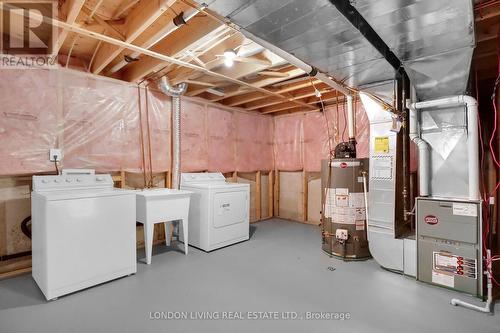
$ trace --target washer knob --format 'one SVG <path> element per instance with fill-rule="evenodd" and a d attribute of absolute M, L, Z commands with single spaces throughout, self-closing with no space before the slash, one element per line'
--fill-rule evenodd
<path fill-rule="evenodd" d="M 42 183 L 47 183 L 50 182 L 46 179 L 42 179 Z"/>
<path fill-rule="evenodd" d="M 71 183 L 72 181 L 72 180 L 68 178 L 65 180 L 67 183 Z"/>
<path fill-rule="evenodd" d="M 80 178 L 77 178 L 76 180 L 77 182 L 81 182 L 84 181 Z"/>
<path fill-rule="evenodd" d="M 100 181 L 98 182 L 104 181 L 104 177 L 96 177 L 96 181 Z"/>

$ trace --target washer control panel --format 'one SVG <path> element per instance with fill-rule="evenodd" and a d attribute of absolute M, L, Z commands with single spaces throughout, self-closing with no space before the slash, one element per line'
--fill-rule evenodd
<path fill-rule="evenodd" d="M 113 180 L 111 174 L 98 174 L 94 175 L 82 174 L 64 174 L 62 175 L 53 175 L 33 176 L 32 182 L 33 182 L 33 191 L 56 190 L 85 189 L 86 188 L 108 188 L 114 186 Z"/>

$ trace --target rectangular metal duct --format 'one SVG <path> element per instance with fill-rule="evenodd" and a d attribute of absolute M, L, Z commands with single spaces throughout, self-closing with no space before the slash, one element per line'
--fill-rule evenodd
<path fill-rule="evenodd" d="M 227 18 L 242 28 L 288 52 L 349 85 L 357 87 L 366 84 L 394 78 L 394 70 L 369 42 L 348 22 L 328 0 L 195 0 L 199 3 L 208 3 L 208 8 Z M 447 95 L 463 94 L 466 89 L 474 44 L 474 28 L 473 5 L 471 0 L 356 0 L 351 3 L 361 14 L 403 63 L 421 101 Z"/>
<path fill-rule="evenodd" d="M 352 3 L 360 13 L 402 62 L 411 80 L 417 91 L 418 100 L 426 100 L 451 95 L 460 95 L 466 91 L 473 51 L 475 45 L 473 1 L 469 0 L 388 0 L 381 1 L 368 0 L 357 0 Z"/>
<path fill-rule="evenodd" d="M 368 83 L 394 78 L 394 70 L 378 52 L 337 10 L 328 0 L 210 0 L 206 1 L 198 0 L 196 2 L 208 4 L 208 8 L 227 18 L 240 27 L 286 51 L 324 72 L 332 75 L 338 80 L 342 81 L 351 86 L 358 86 Z"/>

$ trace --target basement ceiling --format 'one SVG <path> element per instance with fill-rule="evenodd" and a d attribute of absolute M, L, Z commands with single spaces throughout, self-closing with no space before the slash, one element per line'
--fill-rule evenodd
<path fill-rule="evenodd" d="M 377 51 L 342 15 L 329 0 L 239 0 L 235 1 L 223 0 L 205 0 L 209 7 L 242 28 L 290 53 L 351 86 L 360 86 L 393 78 L 394 70 Z M 473 6 L 470 0 L 358 0 L 350 2 L 360 13 L 403 63 L 416 87 L 419 98 L 426 99 L 439 96 L 463 93 L 466 89 L 474 44 L 474 23 Z"/>
<path fill-rule="evenodd" d="M 189 84 L 188 96 L 193 96 L 231 107 L 239 107 L 250 111 L 276 115 L 286 113 L 319 110 L 313 83 L 322 94 L 322 98 L 326 105 L 342 101 L 341 94 L 318 80 L 310 80 L 305 72 L 248 40 L 238 30 L 226 25 L 221 15 L 228 17 L 235 24 L 291 53 L 354 88 L 394 78 L 394 70 L 366 39 L 326 0 L 205 0 L 209 9 L 201 7 L 202 0 L 60 0 L 58 20 L 76 29 L 62 29 L 57 48 L 61 65 L 134 83 L 153 81 L 166 74 L 173 84 L 184 82 Z M 460 93 L 465 90 L 475 39 L 479 45 L 475 52 L 475 66 L 480 77 L 493 77 L 497 72 L 497 39 L 499 28 L 500 0 L 485 0 L 475 5 L 475 19 L 478 35 L 474 39 L 474 17 L 471 0 L 358 0 L 351 2 L 402 61 L 418 91 L 421 100 L 437 95 Z M 227 48 L 235 50 L 239 57 L 232 68 L 225 68 L 221 56 Z M 191 16 L 188 24 L 169 30 L 175 17 L 181 13 Z M 128 45 L 116 44 L 103 40 L 100 36 Z M 139 52 L 133 48 L 138 46 L 145 51 Z M 176 63 L 167 59 L 174 59 L 183 63 Z"/>

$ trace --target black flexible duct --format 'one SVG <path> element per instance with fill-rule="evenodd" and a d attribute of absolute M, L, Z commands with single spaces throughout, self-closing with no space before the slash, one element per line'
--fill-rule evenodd
<path fill-rule="evenodd" d="M 21 223 L 21 230 L 27 237 L 31 239 L 32 238 L 31 235 L 31 216 L 26 217 Z M 29 228 L 28 226 L 29 223 Z"/>

